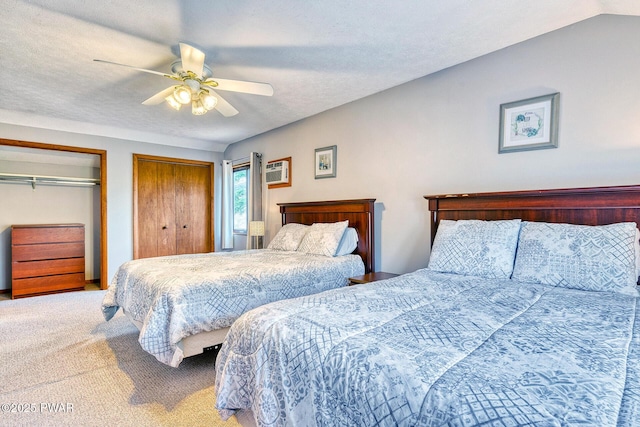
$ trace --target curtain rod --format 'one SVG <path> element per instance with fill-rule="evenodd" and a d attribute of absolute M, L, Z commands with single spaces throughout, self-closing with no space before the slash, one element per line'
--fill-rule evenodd
<path fill-rule="evenodd" d="M 246 156 L 238 159 L 230 160 L 231 161 L 233 166 L 237 166 L 241 164 L 249 164 L 249 163 L 251 159 L 251 154 L 250 156 Z M 256 153 L 259 158 L 262 158 L 262 154 L 260 153 Z"/>
<path fill-rule="evenodd" d="M 18 183 L 25 183 L 30 184 L 35 191 L 36 184 L 53 185 L 70 185 L 87 186 L 100 185 L 100 180 L 91 178 L 64 177 L 29 174 L 22 174 L 0 173 L 0 181 Z"/>

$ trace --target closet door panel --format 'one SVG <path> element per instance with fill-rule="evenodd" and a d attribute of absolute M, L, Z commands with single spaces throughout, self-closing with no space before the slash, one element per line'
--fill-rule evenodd
<path fill-rule="evenodd" d="M 137 199 L 138 213 L 137 222 L 138 232 L 137 258 L 145 258 L 158 256 L 158 231 L 159 227 L 157 214 L 158 210 L 158 200 L 157 196 L 158 192 L 157 173 L 158 175 L 158 162 L 144 161 L 140 160 L 138 163 L 138 170 Z"/>
<path fill-rule="evenodd" d="M 211 224 L 209 218 L 211 218 L 210 207 L 210 197 L 211 191 L 208 167 L 193 165 L 176 165 L 176 191 L 177 253 L 201 253 L 210 251 L 209 237 Z"/>
<path fill-rule="evenodd" d="M 191 205 L 191 201 L 189 196 L 192 186 L 196 185 L 191 180 L 192 171 L 193 167 L 185 165 L 176 165 L 176 221 L 177 231 L 176 235 L 177 253 L 179 254 L 194 253 L 193 236 L 195 230 L 192 218 L 198 213 L 192 212 L 196 208 Z"/>
<path fill-rule="evenodd" d="M 157 199 L 158 197 L 158 224 L 160 227 L 158 231 L 158 256 L 173 255 L 177 253 L 176 236 L 176 188 L 175 165 L 167 163 L 158 163 L 158 172 L 157 176 L 158 188 Z"/>
<path fill-rule="evenodd" d="M 211 234 L 213 213 L 211 211 L 213 190 L 211 187 L 210 171 L 208 167 L 198 167 L 195 174 L 192 178 L 196 186 L 194 187 L 195 191 L 190 194 L 191 203 L 193 207 L 191 211 L 193 215 L 192 221 L 194 230 L 201 230 L 197 232 L 194 231 L 192 239 L 193 243 L 193 248 L 195 252 L 209 252 L 213 251 L 212 243 L 210 237 Z"/>

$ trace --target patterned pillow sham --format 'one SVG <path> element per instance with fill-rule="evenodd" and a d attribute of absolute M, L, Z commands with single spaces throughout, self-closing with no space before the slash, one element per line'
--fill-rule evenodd
<path fill-rule="evenodd" d="M 305 235 L 297 250 L 305 253 L 331 256 L 335 255 L 339 244 L 345 231 L 348 226 L 348 220 L 332 223 L 313 223 Z"/>
<path fill-rule="evenodd" d="M 266 248 L 270 249 L 289 251 L 296 251 L 310 226 L 297 223 L 288 223 L 283 226 L 272 240 Z"/>
<path fill-rule="evenodd" d="M 466 275 L 472 275 L 490 278 L 509 278 L 512 272 L 521 219 L 508 220 L 485 221 L 479 220 L 441 220 L 434 241 L 428 266 L 429 270 Z"/>
<path fill-rule="evenodd" d="M 563 287 L 593 291 L 614 292 L 637 296 L 636 283 L 635 248 L 636 224 L 630 222 L 599 226 L 529 222 L 523 222 L 521 229 L 513 276 L 514 280 L 533 282 Z"/>

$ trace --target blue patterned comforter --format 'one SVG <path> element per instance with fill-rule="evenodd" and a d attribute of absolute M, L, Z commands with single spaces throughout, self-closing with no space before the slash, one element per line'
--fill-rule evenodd
<path fill-rule="evenodd" d="M 640 426 L 640 299 L 616 293 L 602 293 L 434 272 L 425 269 L 389 280 L 330 291 L 260 307 L 241 316 L 232 327 L 217 359 L 216 389 L 218 410 L 225 419 L 240 409 L 252 409 L 258 425 L 379 426 L 526 426 Z"/>
<path fill-rule="evenodd" d="M 244 312 L 265 303 L 319 292 L 347 285 L 349 277 L 364 274 L 364 264 L 358 255 L 331 257 L 294 252 L 264 249 L 255 250 L 172 256 L 135 260 L 124 263 L 116 273 L 103 300 L 102 310 L 106 320 L 111 319 L 121 306 L 132 319 L 142 324 L 139 341 L 143 349 L 153 355 L 160 361 L 171 366 L 178 366 L 183 357 L 178 344 L 183 338 L 202 332 L 228 327 Z"/>

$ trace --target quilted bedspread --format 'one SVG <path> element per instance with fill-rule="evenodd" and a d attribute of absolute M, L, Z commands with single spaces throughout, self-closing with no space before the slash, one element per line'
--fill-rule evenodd
<path fill-rule="evenodd" d="M 251 409 L 258 425 L 379 426 L 640 426 L 640 298 L 614 293 L 583 291 L 535 284 L 438 273 L 424 269 L 389 280 L 330 291 L 260 307 L 241 316 L 233 325 L 217 359 L 216 391 L 218 412 L 225 418 L 242 409 Z"/>
<path fill-rule="evenodd" d="M 331 257 L 289 251 L 255 250 L 172 256 L 143 259 L 126 262 L 118 269 L 103 300 L 102 310 L 106 320 L 111 319 L 121 306 L 135 320 L 142 324 L 139 341 L 143 349 L 156 357 L 159 361 L 172 366 L 178 366 L 182 359 L 182 351 L 177 344 L 185 337 L 205 331 L 210 331 L 230 326 L 239 316 L 248 310 L 269 302 L 311 294 L 347 285 L 349 277 L 364 274 L 364 264 L 358 255 Z"/>

